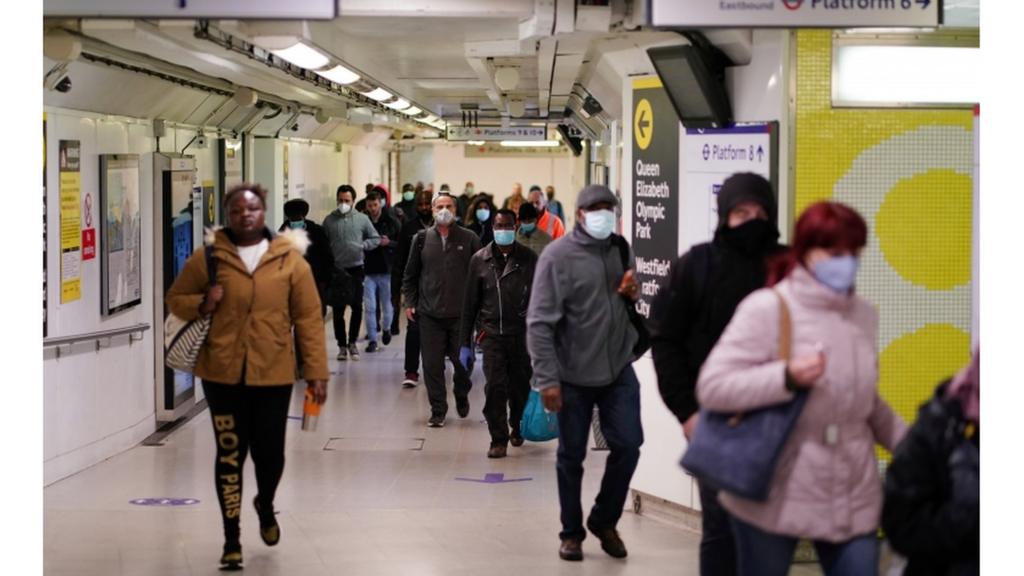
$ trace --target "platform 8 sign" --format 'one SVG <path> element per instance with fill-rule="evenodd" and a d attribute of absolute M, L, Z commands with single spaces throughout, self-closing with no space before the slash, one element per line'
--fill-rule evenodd
<path fill-rule="evenodd" d="M 842 28 L 863 26 L 868 27 L 936 27 L 942 23 L 942 3 L 938 0 L 698 0 L 687 2 L 676 0 L 651 0 L 651 25 L 656 26 L 687 27 L 731 27 Z"/>
<path fill-rule="evenodd" d="M 774 122 L 739 126 L 721 129 L 687 129 L 685 138 L 686 158 L 686 186 L 688 198 L 703 199 L 707 201 L 709 239 L 713 237 L 719 218 L 717 210 L 717 196 L 722 184 L 730 175 L 740 172 L 751 172 L 759 174 L 774 183 Z"/>
<path fill-rule="evenodd" d="M 635 275 L 642 291 L 636 309 L 645 317 L 650 318 L 651 305 L 658 293 L 668 285 L 671 265 L 678 255 L 678 232 L 679 150 L 680 128 L 678 117 L 658 77 L 646 77 L 633 80 L 632 157 L 633 182 L 632 205 L 633 236 L 631 240 L 636 259 Z"/>

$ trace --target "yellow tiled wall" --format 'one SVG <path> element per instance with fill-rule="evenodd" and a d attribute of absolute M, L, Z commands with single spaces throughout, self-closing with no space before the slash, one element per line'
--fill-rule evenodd
<path fill-rule="evenodd" d="M 973 119 L 971 110 L 837 109 L 831 106 L 832 31 L 809 30 L 797 32 L 797 70 L 795 209 L 797 217 L 810 203 L 828 199 L 842 202 L 856 208 L 868 222 L 871 234 L 858 277 L 858 292 L 880 308 L 880 388 L 884 397 L 909 422 L 915 418 L 918 406 L 929 397 L 939 381 L 953 374 L 969 361 L 971 318 L 971 282 Z"/>

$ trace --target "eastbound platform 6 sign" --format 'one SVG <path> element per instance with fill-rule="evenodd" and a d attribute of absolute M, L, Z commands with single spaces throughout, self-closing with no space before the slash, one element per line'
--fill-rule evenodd
<path fill-rule="evenodd" d="M 864 26 L 869 27 L 935 27 L 942 23 L 941 1 L 935 0 L 708 0 L 685 2 L 674 0 L 651 0 L 651 23 L 655 26 L 715 27 L 720 26 L 736 27 L 841 28 Z"/>
<path fill-rule="evenodd" d="M 678 255 L 678 218 L 679 150 L 680 128 L 677 115 L 658 77 L 637 78 L 633 83 L 632 154 L 633 185 L 632 204 L 633 237 L 631 242 L 636 256 L 636 275 L 641 287 L 641 296 L 636 308 L 646 317 L 650 316 L 651 303 L 659 292 L 668 285 L 670 265 Z"/>

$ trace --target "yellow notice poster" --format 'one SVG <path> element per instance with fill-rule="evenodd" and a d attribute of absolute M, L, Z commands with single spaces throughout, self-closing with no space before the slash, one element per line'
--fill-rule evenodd
<path fill-rule="evenodd" d="M 80 142 L 76 140 L 60 140 L 59 146 L 61 253 L 61 303 L 75 302 L 81 298 L 81 264 L 82 258 L 81 243 L 82 239 L 81 210 Z"/>

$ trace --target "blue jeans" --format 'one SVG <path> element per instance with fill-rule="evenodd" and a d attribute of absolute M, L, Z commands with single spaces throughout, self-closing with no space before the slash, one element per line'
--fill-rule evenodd
<path fill-rule="evenodd" d="M 772 534 L 732 517 L 732 523 L 736 541 L 738 572 L 739 576 L 785 576 L 789 573 L 793 555 L 797 544 L 797 538 Z M 813 541 L 822 568 L 826 576 L 877 576 L 879 559 L 878 541 L 875 534 L 871 533 L 840 543 Z"/>
<path fill-rule="evenodd" d="M 562 526 L 561 539 L 569 538 L 584 539 L 586 534 L 581 503 L 581 490 L 584 460 L 586 455 L 594 406 L 598 407 L 601 430 L 608 444 L 610 452 L 607 459 L 599 493 L 590 514 L 590 522 L 598 529 L 615 527 L 622 514 L 632 477 L 639 459 L 639 449 L 643 442 L 643 435 L 640 414 L 639 383 L 631 366 L 627 366 L 612 384 L 598 387 L 577 386 L 563 382 L 561 386 L 562 408 L 558 414 L 559 440 L 556 464 Z"/>
<path fill-rule="evenodd" d="M 378 328 L 376 314 L 378 292 L 383 310 L 382 326 L 388 331 L 392 323 L 394 311 L 391 298 L 391 278 L 389 274 L 374 274 L 365 276 L 364 305 L 366 316 L 367 333 L 370 341 L 377 342 Z"/>

